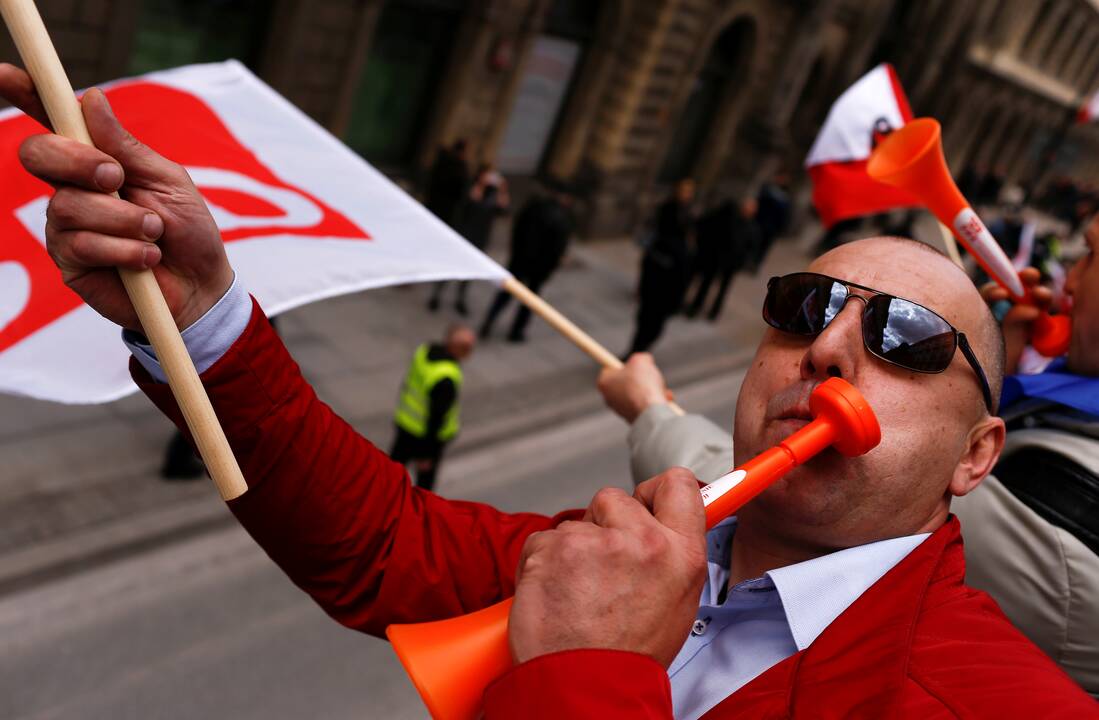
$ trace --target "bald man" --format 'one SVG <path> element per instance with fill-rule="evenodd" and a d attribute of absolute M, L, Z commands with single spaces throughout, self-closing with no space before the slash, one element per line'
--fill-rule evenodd
<path fill-rule="evenodd" d="M 504 513 L 482 504 L 449 500 L 410 486 L 405 472 L 318 401 L 259 309 L 232 274 L 211 217 L 184 171 L 128 135 L 111 114 L 104 95 L 92 89 L 80 101 L 97 150 L 49 134 L 30 138 L 21 151 L 26 168 L 58 188 L 47 216 L 47 245 L 69 286 L 101 314 L 122 326 L 136 357 L 130 368 L 140 386 L 168 416 L 182 423 L 113 268 L 152 268 L 194 353 L 217 359 L 201 375 L 250 488 L 229 507 L 270 556 L 331 615 L 348 626 L 379 635 L 389 623 L 423 621 L 468 613 L 514 595 L 507 634 L 515 666 L 488 687 L 483 698 L 487 718 L 786 717 L 1095 717 L 1095 704 L 1008 622 L 985 594 L 966 588 L 958 523 L 949 516 L 950 497 L 970 492 L 990 470 L 1003 446 L 1003 423 L 991 415 L 999 389 L 1003 354 L 972 286 L 949 274 L 934 254 L 901 241 L 881 240 L 846 246 L 803 273 L 774 280 L 764 302 L 769 329 L 743 384 L 734 427 L 736 461 L 741 463 L 809 422 L 808 395 L 824 379 L 843 376 L 862 391 L 879 416 L 884 440 L 867 456 L 847 459 L 830 450 L 793 472 L 707 534 L 695 475 L 679 467 L 641 484 L 633 496 L 612 488 L 598 492 L 586 510 L 550 516 Z M 30 112 L 38 110 L 25 75 L 0 66 L 0 93 Z"/>

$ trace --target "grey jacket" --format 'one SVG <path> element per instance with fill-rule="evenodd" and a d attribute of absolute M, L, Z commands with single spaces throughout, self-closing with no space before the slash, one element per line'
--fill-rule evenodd
<path fill-rule="evenodd" d="M 962 522 L 967 568 L 967 583 L 992 594 L 1012 622 L 1090 693 L 1099 697 L 1099 557 L 1071 534 L 1047 522 L 1014 497 L 998 480 L 990 476 L 971 494 L 954 500 L 952 508 Z M 729 471 L 733 465 L 732 435 L 700 415 L 677 416 L 665 405 L 653 405 L 636 419 L 628 435 L 633 478 L 636 484 L 673 466 L 687 467 L 706 483 Z M 1099 474 L 1099 440 L 1050 429 L 1012 431 L 1009 435 L 1003 458 L 1030 444 L 1040 444 L 1062 453 Z"/>
<path fill-rule="evenodd" d="M 989 477 L 972 493 L 954 501 L 952 509 L 961 521 L 967 561 L 967 584 L 992 594 L 1010 620 L 1090 693 L 1099 699 L 1099 557 L 1070 533 L 1045 520 L 1018 499 L 994 477 Z M 1039 446 L 1062 454 L 1099 475 L 1099 440 L 1054 429 L 1025 429 L 1009 432 L 1001 462 L 1010 462 L 1011 455 L 1026 447 Z"/>

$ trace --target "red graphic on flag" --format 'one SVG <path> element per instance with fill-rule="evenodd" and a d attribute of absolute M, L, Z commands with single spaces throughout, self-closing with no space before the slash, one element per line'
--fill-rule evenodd
<path fill-rule="evenodd" d="M 314 196 L 278 178 L 249 150 L 241 144 L 203 100 L 191 94 L 156 83 L 137 82 L 112 88 L 107 94 L 119 119 L 136 137 L 168 158 L 187 167 L 220 225 L 224 242 L 275 235 L 367 240 L 370 236 L 355 223 Z M 18 163 L 17 150 L 24 139 L 43 130 L 33 120 L 21 114 L 0 122 L 0 176 L 4 179 L 0 202 L 0 269 L 21 268 L 29 280 L 29 291 L 21 310 L 0 307 L 0 353 L 81 305 L 81 300 L 64 285 L 41 240 L 27 227 L 43 225 L 41 211 L 53 189 L 26 173 Z M 0 290 L 0 301 L 13 301 Z"/>
<path fill-rule="evenodd" d="M 823 162 L 813 162 L 811 153 L 807 168 L 813 185 L 812 201 L 824 226 L 829 228 L 839 221 L 894 209 L 920 206 L 920 200 L 906 191 L 872 180 L 866 172 L 869 153 L 888 133 L 896 129 L 884 115 L 898 112 L 901 126 L 913 120 L 912 111 L 900 81 L 891 65 L 883 63 L 872 70 L 841 95 L 834 104 L 821 130 L 814 148 L 824 140 L 831 146 L 847 147 L 842 142 L 843 136 L 855 133 L 866 133 L 871 140 L 863 153 L 831 158 Z"/>

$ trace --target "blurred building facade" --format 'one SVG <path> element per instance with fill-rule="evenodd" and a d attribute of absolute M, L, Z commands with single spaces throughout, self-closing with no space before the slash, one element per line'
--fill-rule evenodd
<path fill-rule="evenodd" d="M 784 167 L 796 180 L 802 160 L 834 97 L 877 61 L 894 62 L 917 115 L 933 114 L 944 122 L 947 154 L 956 173 L 977 163 L 996 168 L 1015 181 L 1029 183 L 1054 169 L 1082 180 L 1099 182 L 1099 126 L 1073 127 L 1070 120 L 1086 95 L 1099 87 L 1099 0 L 269 0 L 38 0 L 75 85 L 82 86 L 162 67 L 236 57 L 382 170 L 408 179 L 421 178 L 441 145 L 466 137 L 476 158 L 493 159 L 509 177 L 555 177 L 576 187 L 584 197 L 585 230 L 598 235 L 629 233 L 676 177 L 693 176 L 708 197 L 745 194 Z M 0 41 L 0 59 L 16 59 L 7 37 Z"/>

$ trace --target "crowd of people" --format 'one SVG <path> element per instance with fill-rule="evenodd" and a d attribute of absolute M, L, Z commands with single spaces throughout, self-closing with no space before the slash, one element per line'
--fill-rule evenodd
<path fill-rule="evenodd" d="M 714 321 L 720 316 L 727 292 L 735 275 L 743 270 L 757 271 L 775 238 L 785 230 L 790 220 L 791 209 L 785 174 L 778 174 L 772 181 L 764 184 L 757 196 L 721 199 L 705 212 L 698 212 L 694 180 L 684 178 L 676 184 L 668 198 L 658 206 L 650 223 L 646 225 L 641 241 L 644 251 L 641 262 L 636 329 L 627 355 L 647 351 L 657 342 L 668 319 L 681 311 L 689 318 L 699 316 L 707 302 L 711 285 L 717 280 L 717 289 L 706 313 L 707 320 Z M 686 302 L 693 285 L 693 296 Z"/>
<path fill-rule="evenodd" d="M 138 362 L 130 367 L 141 390 L 182 429 L 184 422 L 154 354 L 137 333 L 133 309 L 113 274 L 92 271 L 147 263 L 139 220 L 151 209 L 107 196 L 96 169 L 107 163 L 182 200 L 165 225 L 158 279 L 168 295 L 192 298 L 174 318 L 184 328 L 213 312 L 225 322 L 204 325 L 206 348 L 218 360 L 202 377 L 250 488 L 228 506 L 270 557 L 331 616 L 349 627 L 380 636 L 388 625 L 453 617 L 514 597 L 507 632 L 514 665 L 484 691 L 485 718 L 646 717 L 1099 717 L 1099 431 L 1099 218 L 1083 225 L 1086 250 L 1067 270 L 1064 285 L 1074 326 L 1069 351 L 1036 375 L 1020 375 L 1015 363 L 1038 311 L 1053 300 L 1036 271 L 1025 272 L 1034 306 L 1014 305 L 998 320 L 989 307 L 1004 298 L 994 287 L 981 290 L 953 262 L 921 242 L 892 236 L 840 244 L 798 272 L 772 279 L 761 302 L 766 329 L 743 379 L 731 428 L 672 411 L 662 375 L 647 353 L 634 353 L 622 369 L 603 371 L 598 384 L 609 407 L 630 423 L 629 448 L 636 490 L 601 489 L 586 507 L 549 517 L 449 499 L 410 484 L 407 472 L 319 400 L 261 311 L 234 276 L 210 213 L 180 167 L 131 139 L 94 89 L 81 100 L 95 147 L 46 134 L 28 138 L 20 157 L 32 175 L 69 190 L 64 232 L 48 210 L 46 245 L 85 302 L 122 328 Z M 863 393 L 882 425 L 881 445 L 855 459 L 828 450 L 783 478 L 708 532 L 697 486 L 763 452 L 810 422 L 812 389 L 830 378 L 844 378 Z M 693 257 L 720 258 L 724 245 L 695 245 L 738 232 L 759 242 L 734 251 L 758 264 L 770 240 L 764 198 L 731 200 L 696 220 L 693 185 L 681 181 L 657 213 L 642 262 L 642 296 L 635 348 L 651 345 L 687 290 Z M 426 400 L 447 382 L 456 393 L 473 336 L 458 328 L 441 343 L 416 351 L 396 423 L 405 430 L 429 427 L 445 443 L 458 418 L 424 412 Z M 564 232 L 570 194 L 552 189 L 519 212 L 558 232 Z M 448 187 L 451 212 L 485 195 L 489 180 L 461 182 L 456 162 L 435 187 Z M 8 75 L 0 94 L 46 123 L 25 78 Z M 80 252 L 73 238 L 110 235 L 93 256 Z M 531 272 L 515 246 L 513 271 Z M 646 298 L 646 286 L 677 291 Z"/>
<path fill-rule="evenodd" d="M 649 350 L 660 337 L 668 319 L 679 312 L 692 319 L 704 313 L 710 322 L 719 319 L 733 278 L 739 271 L 757 271 L 775 238 L 789 226 L 791 210 L 787 175 L 779 173 L 754 196 L 721 198 L 703 212 L 698 205 L 694 181 L 685 178 L 676 183 L 669 196 L 657 206 L 639 241 L 643 250 L 639 275 L 636 328 L 626 355 Z M 424 186 L 424 205 L 477 248 L 486 249 L 494 220 L 510 211 L 508 181 L 490 164 L 484 164 L 470 177 L 467 140 L 461 138 L 438 150 Z M 562 262 L 576 226 L 574 211 L 576 191 L 550 177 L 527 199 L 512 221 L 507 269 L 537 294 Z M 502 290 L 493 299 L 479 328 L 481 339 L 490 338 L 498 317 L 512 299 Z M 509 342 L 524 343 L 531 310 L 520 305 L 506 337 Z M 460 282 L 454 308 L 463 318 L 469 314 L 465 282 Z M 438 282 L 429 298 L 428 309 L 438 311 L 447 282 Z"/>

